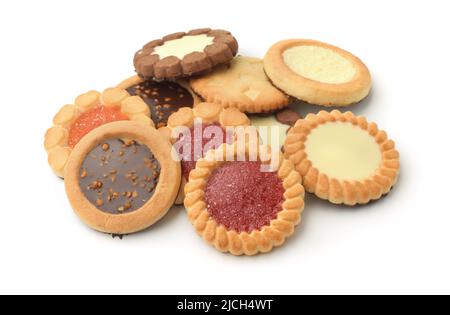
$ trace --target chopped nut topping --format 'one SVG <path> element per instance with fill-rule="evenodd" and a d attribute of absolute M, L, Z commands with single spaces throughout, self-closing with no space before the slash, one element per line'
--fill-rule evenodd
<path fill-rule="evenodd" d="M 97 181 L 92 182 L 89 186 L 90 189 L 94 190 L 101 189 L 103 187 L 103 183 L 101 181 L 95 180 Z"/>

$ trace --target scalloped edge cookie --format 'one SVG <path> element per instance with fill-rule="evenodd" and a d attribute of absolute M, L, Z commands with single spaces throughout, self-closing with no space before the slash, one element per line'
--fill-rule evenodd
<path fill-rule="evenodd" d="M 192 30 L 186 33 L 182 32 L 168 35 L 159 40 L 155 40 L 150 42 L 137 52 L 134 59 L 134 63 L 136 71 L 140 76 L 146 79 L 167 80 L 175 80 L 184 77 L 189 77 L 211 71 L 214 67 L 231 61 L 237 53 L 239 47 L 237 42 L 230 32 L 222 30 L 213 30 L 209 28 Z M 175 56 L 171 56 L 161 59 L 159 55 L 155 54 L 155 48 L 163 45 L 167 42 L 180 39 L 186 36 L 196 36 L 198 35 L 206 35 L 213 38 L 213 44 L 209 45 L 201 52 L 192 52 L 186 55 L 181 59 Z"/>
<path fill-rule="evenodd" d="M 169 118 L 167 127 L 161 128 L 157 130 L 167 139 L 169 139 L 173 143 L 177 140 L 172 138 L 172 131 L 178 127 L 184 126 L 189 128 L 193 127 L 195 119 L 201 118 L 204 123 L 219 123 L 224 128 L 231 127 L 246 126 L 250 126 L 250 120 L 246 115 L 235 108 L 224 108 L 221 104 L 209 103 L 204 102 L 199 104 L 194 108 L 185 107 L 172 114 Z M 177 205 L 183 204 L 184 196 L 184 187 L 187 182 L 183 176 L 179 194 L 175 203 Z"/>
<path fill-rule="evenodd" d="M 290 102 L 290 98 L 272 84 L 264 71 L 263 60 L 251 57 L 239 56 L 232 60 L 229 66 L 223 66 L 208 75 L 197 78 L 190 79 L 190 85 L 195 92 L 208 102 L 221 104 L 225 107 L 237 107 L 241 112 L 252 113 L 267 113 L 287 107 Z"/>
<path fill-rule="evenodd" d="M 65 174 L 65 188 L 70 203 L 76 214 L 90 227 L 101 232 L 122 235 L 142 231 L 158 221 L 166 214 L 173 204 L 179 190 L 181 171 L 180 163 L 172 159 L 172 145 L 160 136 L 155 128 L 135 121 L 120 121 L 107 124 L 97 128 L 84 137 L 74 149 L 67 163 Z M 113 138 L 122 138 L 135 140 L 148 147 L 161 165 L 161 171 L 155 193 L 146 204 L 136 211 L 119 215 L 106 213 L 98 209 L 86 198 L 81 190 L 78 178 L 83 161 L 89 152 L 104 141 Z"/>
<path fill-rule="evenodd" d="M 289 95 L 311 104 L 326 106 L 348 106 L 359 102 L 369 95 L 371 88 L 371 76 L 369 71 L 365 64 L 358 58 L 352 54 L 336 46 L 313 40 L 293 39 L 279 42 L 273 45 L 267 53 L 264 59 L 264 66 L 266 73 L 271 80 L 273 84 Z M 335 84 L 321 82 L 304 77 L 295 72 L 285 63 L 284 56 L 284 52 L 289 49 L 298 46 L 312 46 L 324 48 L 338 54 L 351 62 L 355 69 L 356 75 L 353 79 L 347 82 Z"/>
<path fill-rule="evenodd" d="M 356 116 L 351 112 L 347 112 L 343 113 L 337 110 L 330 112 L 322 111 L 317 114 L 309 114 L 303 119 L 298 121 L 294 127 L 289 133 L 285 143 L 285 156 L 291 160 L 295 165 L 297 170 L 303 177 L 303 183 L 306 191 L 313 193 L 321 199 L 329 201 L 334 204 L 344 204 L 349 206 L 353 206 L 358 204 L 362 205 L 379 199 L 390 191 L 397 181 L 400 170 L 399 152 L 396 150 L 394 141 L 390 140 L 386 132 L 378 129 L 377 124 L 367 122 L 366 118 L 362 116 Z M 379 167 L 372 176 L 364 180 L 356 180 L 348 181 L 331 178 L 313 166 L 305 151 L 305 144 L 311 131 L 319 126 L 329 122 L 348 122 L 368 132 L 373 137 L 380 148 L 382 155 L 382 161 Z"/>
<path fill-rule="evenodd" d="M 301 215 L 304 209 L 304 198 L 305 192 L 300 174 L 296 171 L 292 162 L 286 159 L 280 154 L 278 176 L 282 180 L 285 191 L 284 196 L 285 200 L 276 219 L 272 220 L 269 226 L 265 226 L 260 230 L 256 230 L 251 233 L 244 232 L 238 233 L 236 231 L 228 230 L 223 226 L 218 224 L 208 213 L 206 203 L 204 198 L 205 194 L 204 190 L 208 179 L 214 170 L 227 162 L 216 161 L 217 152 L 225 154 L 229 149 L 236 155 L 245 153 L 248 159 L 248 149 L 241 153 L 238 144 L 229 145 L 225 144 L 217 150 L 209 151 L 206 157 L 198 162 L 195 170 L 191 172 L 189 182 L 185 187 L 185 205 L 189 219 L 196 231 L 208 244 L 212 245 L 221 252 L 228 252 L 237 256 L 243 255 L 252 256 L 261 253 L 267 253 L 284 244 L 287 238 L 295 232 L 295 228 L 301 221 Z M 259 150 L 259 155 L 265 150 Z"/>
<path fill-rule="evenodd" d="M 102 106 L 116 108 L 120 108 L 122 113 L 129 117 L 130 120 L 139 122 L 154 127 L 154 124 L 150 117 L 150 112 L 144 101 L 139 97 L 130 96 L 128 92 L 120 88 L 108 88 L 102 93 L 93 90 L 79 96 L 75 100 L 73 105 L 64 105 L 54 117 L 53 122 L 53 127 L 47 130 L 45 136 L 44 147 L 48 154 L 48 163 L 57 176 L 63 178 L 64 169 L 73 149 L 68 146 L 69 130 L 73 124 L 81 114 L 98 107 Z"/>

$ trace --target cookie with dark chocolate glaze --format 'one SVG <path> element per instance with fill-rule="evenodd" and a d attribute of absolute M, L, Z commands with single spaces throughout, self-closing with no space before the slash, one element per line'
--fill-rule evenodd
<path fill-rule="evenodd" d="M 167 122 L 170 115 L 176 112 L 181 108 L 186 107 L 192 108 L 201 102 L 200 98 L 193 92 L 187 83 L 183 81 L 171 82 L 159 82 L 152 80 L 144 80 L 137 76 L 133 76 L 120 83 L 117 87 L 126 90 L 131 96 L 139 96 L 147 105 L 150 111 L 152 120 L 156 128 L 161 128 L 167 126 Z"/>
<path fill-rule="evenodd" d="M 159 40 L 155 40 L 150 42 L 137 52 L 134 59 L 135 68 L 138 75 L 145 79 L 154 79 L 159 81 L 166 80 L 174 80 L 186 77 L 190 77 L 211 71 L 214 68 L 219 65 L 225 64 L 232 60 L 238 51 L 238 45 L 237 41 L 230 32 L 222 30 L 214 30 L 207 28 L 177 33 L 166 36 Z"/>
<path fill-rule="evenodd" d="M 75 212 L 87 225 L 96 230 L 107 233 L 118 235 L 130 234 L 141 231 L 151 226 L 163 217 L 174 203 L 180 186 L 181 172 L 181 164 L 172 157 L 172 147 L 169 141 L 160 136 L 157 130 L 138 122 L 122 121 L 107 124 L 94 130 L 84 137 L 74 149 L 68 161 L 65 171 L 65 180 L 66 192 L 71 205 Z"/>

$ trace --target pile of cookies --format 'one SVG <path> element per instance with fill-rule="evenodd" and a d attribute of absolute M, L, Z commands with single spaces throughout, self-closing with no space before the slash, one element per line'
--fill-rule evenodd
<path fill-rule="evenodd" d="M 136 53 L 134 60 L 136 75 L 102 92 L 90 91 L 77 97 L 72 104 L 63 106 L 53 119 L 53 125 L 45 135 L 45 145 L 50 166 L 58 176 L 64 178 L 67 196 L 76 214 L 93 229 L 115 235 L 123 235 L 138 232 L 148 228 L 163 217 L 176 204 L 184 204 L 188 217 L 198 234 L 220 251 L 238 255 L 252 255 L 268 252 L 284 243 L 301 221 L 305 191 L 334 204 L 363 205 L 379 199 L 390 191 L 397 181 L 400 167 L 399 156 L 394 143 L 376 124 L 350 112 L 324 111 L 301 118 L 293 108 L 295 99 L 320 106 L 345 106 L 357 103 L 370 94 L 371 77 L 368 69 L 360 59 L 338 47 L 312 40 L 284 40 L 272 46 L 263 60 L 252 57 L 238 56 L 238 42 L 230 32 L 222 30 L 200 29 L 170 35 L 149 43 Z M 263 137 L 263 128 L 276 128 L 276 137 Z M 256 142 L 246 135 L 256 130 Z M 236 130 L 244 130 L 244 138 L 239 138 Z M 184 144 L 182 154 L 177 146 L 180 142 Z M 210 146 L 213 135 L 216 141 Z"/>

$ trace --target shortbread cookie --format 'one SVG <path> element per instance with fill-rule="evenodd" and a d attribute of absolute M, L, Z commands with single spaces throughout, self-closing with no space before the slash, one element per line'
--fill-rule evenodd
<path fill-rule="evenodd" d="M 316 41 L 310 40 L 285 40 L 274 45 L 267 53 L 264 60 L 264 66 L 266 73 L 274 84 L 287 94 L 309 103 L 326 106 L 346 106 L 359 102 L 369 94 L 371 87 L 371 77 L 368 69 L 362 61 L 350 53 L 334 46 Z"/>
<path fill-rule="evenodd" d="M 278 160 L 278 171 L 268 171 L 261 167 L 264 163 L 269 163 L 275 157 L 268 155 L 269 159 L 263 158 L 262 149 L 257 155 L 257 159 L 253 162 L 249 157 L 248 149 L 245 153 L 239 150 L 235 143 L 234 145 L 224 145 L 216 151 L 210 151 L 205 158 L 198 162 L 195 170 L 191 172 L 189 182 L 185 188 L 186 197 L 185 204 L 189 219 L 199 235 L 221 252 L 229 252 L 234 255 L 253 255 L 270 252 L 274 248 L 282 245 L 288 237 L 294 233 L 295 227 L 301 220 L 301 214 L 304 208 L 304 189 L 301 183 L 301 176 L 294 168 L 294 164 L 281 156 Z M 226 150 L 234 153 L 234 162 L 225 160 Z M 237 162 L 238 155 L 243 155 L 246 159 Z"/>
<path fill-rule="evenodd" d="M 190 172 L 195 168 L 196 162 L 207 154 L 206 150 L 217 148 L 224 143 L 232 143 L 235 138 L 235 134 L 227 133 L 227 127 L 250 126 L 250 121 L 246 115 L 234 108 L 230 108 L 224 109 L 221 105 L 212 103 L 202 103 L 197 105 L 194 109 L 188 108 L 182 108 L 178 111 L 170 116 L 168 122 L 168 126 L 159 130 L 167 138 L 168 136 L 173 144 L 178 143 L 177 147 L 178 151 L 182 151 L 183 147 L 187 142 L 190 146 L 186 152 L 180 152 L 180 156 L 182 169 L 182 182 L 179 195 L 175 204 L 182 204 L 184 197 L 184 186 L 188 180 Z M 180 127 L 188 128 L 190 132 L 189 136 L 181 134 L 180 136 L 174 137 Z M 199 145 L 199 149 L 194 148 L 196 144 Z"/>
<path fill-rule="evenodd" d="M 304 119 L 297 122 L 295 126 L 289 133 L 285 143 L 285 155 L 294 162 L 297 169 L 303 177 L 305 189 L 309 192 L 316 194 L 319 198 L 327 200 L 335 204 L 345 204 L 351 206 L 358 204 L 366 204 L 371 201 L 380 199 L 383 195 L 387 194 L 396 183 L 400 169 L 399 154 L 395 147 L 395 143 L 387 137 L 386 132 L 379 130 L 375 123 L 368 123 L 364 117 L 356 116 L 350 112 L 342 113 L 338 111 L 327 112 L 322 110 L 318 115 L 310 114 Z"/>
<path fill-rule="evenodd" d="M 289 103 L 289 98 L 282 92 L 272 85 L 264 72 L 263 65 L 263 61 L 257 58 L 239 56 L 232 60 L 230 65 L 221 67 L 212 73 L 203 77 L 191 79 L 190 83 L 193 90 L 208 102 L 218 103 L 226 107 L 237 107 L 241 112 L 254 113 L 266 113 L 286 107 Z"/>
<path fill-rule="evenodd" d="M 74 149 L 68 161 L 65 173 L 65 187 L 70 202 L 77 215 L 89 226 L 94 229 L 102 232 L 121 235 L 133 233 L 146 229 L 164 216 L 172 205 L 179 190 L 181 171 L 180 164 L 172 158 L 172 148 L 170 142 L 160 137 L 158 133 L 154 128 L 137 122 L 126 121 L 112 123 L 99 127 L 84 137 Z"/>
<path fill-rule="evenodd" d="M 268 145 L 272 147 L 272 149 L 282 150 L 288 132 L 295 124 L 301 117 L 297 112 L 290 108 L 286 108 L 274 113 L 268 114 L 254 114 L 249 116 L 252 126 L 255 126 L 258 130 L 261 140 L 263 144 Z"/>
<path fill-rule="evenodd" d="M 139 76 L 134 76 L 119 84 L 117 87 L 127 90 L 130 95 L 141 97 L 150 109 L 152 120 L 157 128 L 165 127 L 167 124 L 168 117 L 173 113 L 183 107 L 192 107 L 201 102 L 200 98 L 194 93 L 192 91 L 187 83 L 183 81 L 175 82 L 158 82 L 151 80 L 142 80 Z"/>
<path fill-rule="evenodd" d="M 238 49 L 238 43 L 229 31 L 205 29 L 198 29 L 186 33 L 182 32 L 166 36 L 160 40 L 155 40 L 149 43 L 136 53 L 134 60 L 135 69 L 140 76 L 146 79 L 167 80 L 173 80 L 181 78 L 205 73 L 212 70 L 216 66 L 227 63 L 232 60 L 237 53 Z"/>
<path fill-rule="evenodd" d="M 126 90 L 118 88 L 110 88 L 101 93 L 94 91 L 88 92 L 77 97 L 73 105 L 67 105 L 63 106 L 53 119 L 53 127 L 48 130 L 45 135 L 45 148 L 48 153 L 48 162 L 52 169 L 58 176 L 63 177 L 64 169 L 71 152 L 78 142 L 87 134 L 94 129 L 100 126 L 111 122 L 125 120 L 132 120 L 141 122 L 147 125 L 154 126 L 153 122 L 150 118 L 150 112 L 146 104 L 138 97 L 130 96 Z"/>

